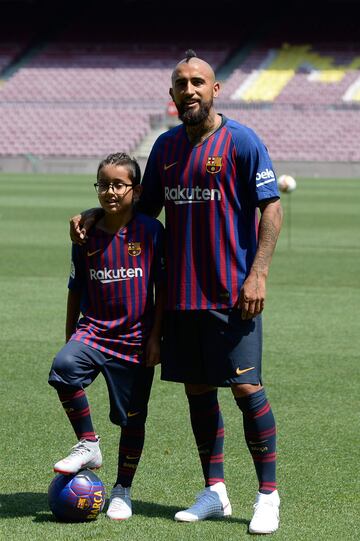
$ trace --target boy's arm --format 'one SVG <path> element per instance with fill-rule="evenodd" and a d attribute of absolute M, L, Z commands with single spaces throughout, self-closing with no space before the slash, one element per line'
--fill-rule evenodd
<path fill-rule="evenodd" d="M 162 325 L 164 306 L 164 286 L 163 282 L 155 283 L 155 294 L 154 317 L 154 321 L 152 329 L 148 340 L 146 354 L 146 366 L 150 367 L 154 366 L 160 362 L 160 344 L 162 333 Z"/>
<path fill-rule="evenodd" d="M 68 292 L 67 306 L 66 325 L 65 332 L 66 342 L 68 342 L 74 332 L 75 332 L 80 313 L 80 305 L 81 293 L 78 291 L 69 289 Z"/>

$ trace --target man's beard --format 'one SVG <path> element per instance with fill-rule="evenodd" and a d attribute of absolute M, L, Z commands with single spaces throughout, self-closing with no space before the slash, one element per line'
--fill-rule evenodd
<path fill-rule="evenodd" d="M 195 111 L 191 108 L 185 110 L 185 103 L 176 105 L 178 112 L 179 119 L 186 125 L 191 126 L 195 126 L 202 123 L 208 116 L 211 108 L 213 104 L 213 100 L 209 100 L 208 102 L 199 102 L 199 107 L 197 111 Z"/>

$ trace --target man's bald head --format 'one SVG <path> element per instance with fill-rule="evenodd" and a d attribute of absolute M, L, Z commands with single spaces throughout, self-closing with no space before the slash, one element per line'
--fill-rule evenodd
<path fill-rule="evenodd" d="M 193 50 L 188 50 L 184 59 L 179 62 L 175 68 L 172 75 L 172 87 L 169 92 L 177 108 L 180 118 L 186 126 L 197 126 L 207 122 L 214 117 L 215 113 L 213 106 L 213 101 L 217 96 L 219 91 L 220 85 L 215 79 L 215 75 L 211 66 L 203 60 L 197 57 Z"/>
<path fill-rule="evenodd" d="M 197 65 L 202 72 L 212 83 L 215 82 L 215 74 L 213 68 L 205 61 L 197 57 L 196 53 L 191 49 L 190 49 L 185 52 L 185 58 L 180 61 L 176 66 L 172 74 L 172 84 L 173 84 L 179 71 L 180 71 L 183 64 L 192 64 Z"/>

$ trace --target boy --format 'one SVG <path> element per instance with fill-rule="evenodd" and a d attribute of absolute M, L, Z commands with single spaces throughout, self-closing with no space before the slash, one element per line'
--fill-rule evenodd
<path fill-rule="evenodd" d="M 158 220 L 134 212 L 134 205 L 141 192 L 140 180 L 141 172 L 137 162 L 124 153 L 110 154 L 99 164 L 95 186 L 104 215 L 89 233 L 88 242 L 83 246 L 73 245 L 66 320 L 66 344 L 54 359 L 48 381 L 56 390 L 79 441 L 68 456 L 54 464 L 54 471 L 66 474 L 74 473 L 84 468 L 99 468 L 103 462 L 99 445 L 100 439 L 94 431 L 88 403 L 84 389 L 102 372 L 106 380 L 110 401 L 110 420 L 121 427 L 117 480 L 111 493 L 107 516 L 115 520 L 128 519 L 132 514 L 130 489 L 143 448 L 148 404 L 155 366 L 159 361 L 162 308 L 162 271 L 163 227 Z M 152 296 L 155 285 L 155 304 Z"/>

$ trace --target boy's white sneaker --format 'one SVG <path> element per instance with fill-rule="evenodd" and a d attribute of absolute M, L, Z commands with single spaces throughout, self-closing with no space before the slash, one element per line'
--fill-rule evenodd
<path fill-rule="evenodd" d="M 110 519 L 117 520 L 124 520 L 130 518 L 132 515 L 132 506 L 130 492 L 130 487 L 123 487 L 120 483 L 112 489 L 110 497 L 109 506 L 106 514 Z"/>
<path fill-rule="evenodd" d="M 254 506 L 254 513 L 251 521 L 249 525 L 249 533 L 254 534 L 270 534 L 276 531 L 279 526 L 279 514 L 280 500 L 277 489 L 270 494 L 263 494 L 258 492 Z"/>
<path fill-rule="evenodd" d="M 97 435 L 97 440 L 93 442 L 82 439 L 73 447 L 69 455 L 65 458 L 57 462 L 54 466 L 53 471 L 64 474 L 71 474 L 76 473 L 82 469 L 88 468 L 89 469 L 97 469 L 101 467 L 102 463 L 102 457 L 99 444 L 100 439 Z"/>
<path fill-rule="evenodd" d="M 219 482 L 211 486 L 207 487 L 197 495 L 195 504 L 186 510 L 180 511 L 175 514 L 175 520 L 183 522 L 193 522 L 203 520 L 209 518 L 218 518 L 230 516 L 232 512 L 231 505 L 226 491 L 226 487 L 223 482 Z"/>

